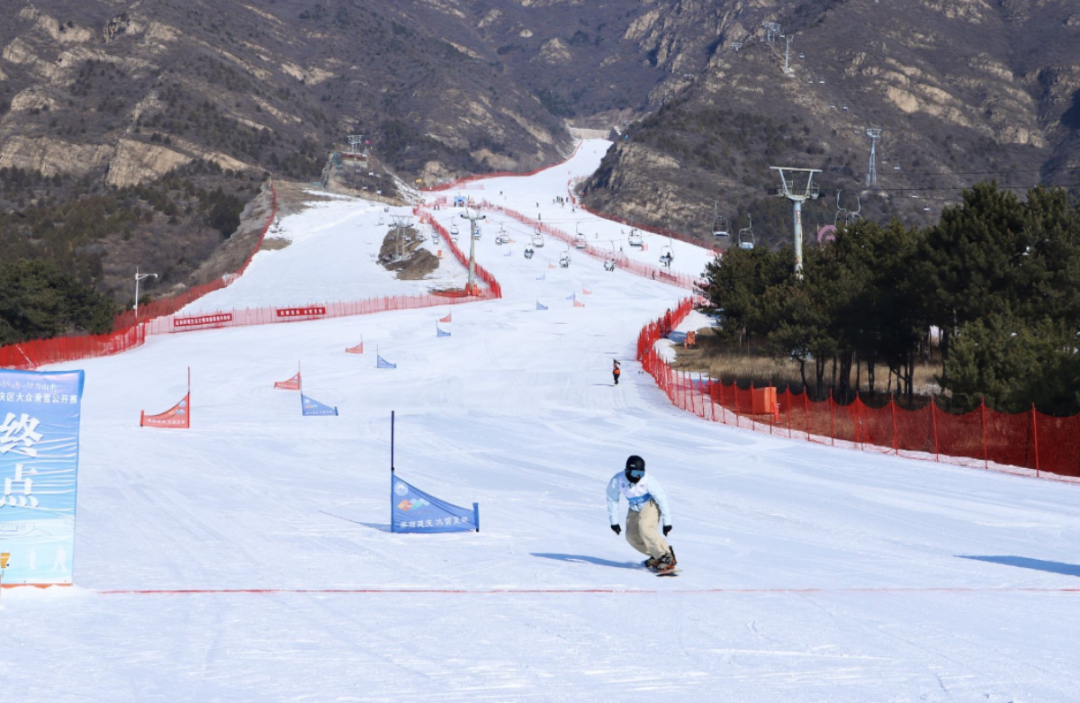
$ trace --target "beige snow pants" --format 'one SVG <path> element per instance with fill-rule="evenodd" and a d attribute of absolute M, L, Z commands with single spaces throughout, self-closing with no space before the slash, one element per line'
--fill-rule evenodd
<path fill-rule="evenodd" d="M 626 538 L 629 544 L 637 550 L 651 557 L 658 558 L 670 552 L 670 548 L 666 540 L 659 532 L 660 511 L 655 501 L 651 500 L 638 511 L 628 510 L 626 522 Z"/>

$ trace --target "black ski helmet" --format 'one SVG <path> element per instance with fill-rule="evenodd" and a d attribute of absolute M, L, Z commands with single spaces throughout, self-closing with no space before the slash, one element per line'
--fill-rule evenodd
<path fill-rule="evenodd" d="M 645 468 L 645 462 L 643 458 L 637 455 L 632 455 L 627 458 L 624 473 L 625 476 L 630 483 L 636 484 L 644 474 Z"/>

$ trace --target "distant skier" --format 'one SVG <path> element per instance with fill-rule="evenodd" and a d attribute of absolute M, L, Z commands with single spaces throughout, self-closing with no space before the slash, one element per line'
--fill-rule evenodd
<path fill-rule="evenodd" d="M 613 360 L 614 365 L 612 370 L 614 381 L 614 385 L 618 385 L 621 373 L 620 364 L 618 360 Z"/>
<path fill-rule="evenodd" d="M 626 541 L 637 550 L 649 556 L 643 565 L 659 573 L 672 572 L 677 564 L 673 550 L 665 539 L 672 529 L 670 508 L 666 494 L 658 482 L 645 474 L 645 460 L 638 455 L 632 455 L 627 459 L 624 471 L 616 474 L 610 481 L 607 488 L 607 502 L 611 530 L 618 535 L 622 533 L 617 514 L 620 496 L 625 496 L 629 504 L 626 522 Z M 657 531 L 662 518 L 662 535 Z"/>

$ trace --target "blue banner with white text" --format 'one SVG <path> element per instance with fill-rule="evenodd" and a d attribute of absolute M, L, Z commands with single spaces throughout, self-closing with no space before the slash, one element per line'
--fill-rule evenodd
<path fill-rule="evenodd" d="M 338 408 L 325 405 L 305 395 L 301 394 L 302 404 L 302 414 L 305 416 L 338 416 Z"/>
<path fill-rule="evenodd" d="M 411 532 L 426 533 L 434 533 L 479 530 L 478 504 L 474 503 L 472 509 L 464 508 L 447 503 L 424 492 L 402 480 L 395 475 L 392 479 L 392 492 L 391 496 L 392 512 L 391 531 L 403 533 Z"/>
<path fill-rule="evenodd" d="M 4 574 L 4 584 L 72 584 L 80 417 L 84 383 L 84 371 L 35 372 L 0 369 L 0 527 L 0 551 L 10 554 Z"/>

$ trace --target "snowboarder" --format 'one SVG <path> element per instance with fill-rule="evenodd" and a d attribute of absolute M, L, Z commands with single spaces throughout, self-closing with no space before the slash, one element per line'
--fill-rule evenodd
<path fill-rule="evenodd" d="M 616 474 L 610 481 L 607 488 L 607 502 L 611 530 L 618 535 L 622 533 L 617 514 L 620 496 L 625 496 L 629 504 L 626 522 L 626 538 L 630 545 L 640 552 L 649 555 L 643 565 L 658 573 L 673 572 L 677 563 L 672 549 L 665 539 L 672 529 L 670 508 L 666 494 L 658 482 L 645 474 L 645 460 L 637 454 L 627 458 L 624 471 Z M 662 536 L 658 529 L 662 518 Z"/>
<path fill-rule="evenodd" d="M 614 381 L 614 385 L 618 385 L 621 373 L 620 364 L 617 360 L 613 360 L 614 365 L 612 370 Z"/>

